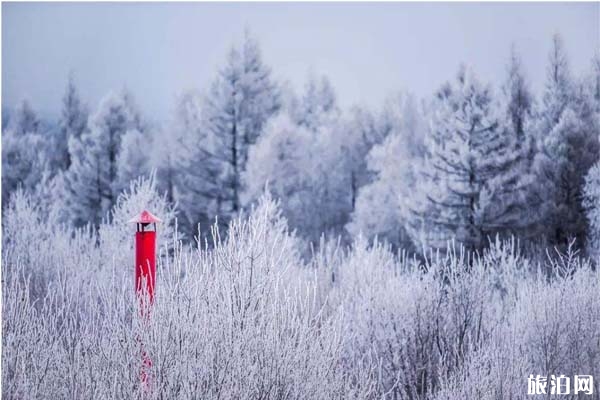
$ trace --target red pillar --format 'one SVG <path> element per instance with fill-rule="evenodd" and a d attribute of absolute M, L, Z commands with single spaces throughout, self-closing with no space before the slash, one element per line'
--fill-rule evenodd
<path fill-rule="evenodd" d="M 136 248 L 135 287 L 136 293 L 140 300 L 143 312 L 145 307 L 153 305 L 154 295 L 154 291 L 156 279 L 156 231 L 144 231 L 143 224 L 138 224 L 142 226 L 142 231 L 138 230 L 135 236 Z M 146 299 L 142 298 L 145 294 L 149 297 Z"/>
<path fill-rule="evenodd" d="M 144 324 L 148 321 L 154 300 L 154 293 L 156 281 L 156 224 L 162 221 L 151 213 L 145 210 L 140 215 L 133 218 L 128 222 L 132 223 L 136 223 L 135 246 L 135 292 L 140 304 L 140 311 Z M 150 357 L 145 350 L 142 342 L 140 341 L 142 361 L 142 366 L 140 374 L 140 379 L 145 390 L 148 389 L 150 370 L 152 366 L 152 362 Z M 154 229 L 150 230 L 151 225 Z"/>

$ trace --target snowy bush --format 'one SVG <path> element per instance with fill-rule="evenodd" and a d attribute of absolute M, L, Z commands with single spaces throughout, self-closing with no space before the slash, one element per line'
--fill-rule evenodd
<path fill-rule="evenodd" d="M 52 249 L 60 233 L 54 231 L 54 236 L 38 237 L 34 229 L 21 227 L 23 242 L 5 242 L 3 260 L 5 271 L 11 270 L 4 283 L 3 366 L 4 396 L 11 398 L 63 397 L 73 395 L 80 398 L 133 398 L 144 390 L 152 392 L 149 398 L 332 398 L 343 398 L 347 387 L 338 361 L 341 350 L 340 317 L 324 318 L 314 299 L 314 282 L 295 280 L 295 271 L 303 265 L 293 246 L 294 241 L 273 202 L 267 197 L 246 220 L 238 219 L 231 223 L 227 240 L 214 231 L 214 244 L 211 250 L 176 247 L 172 255 L 159 260 L 157 301 L 149 322 L 139 317 L 131 279 L 113 269 L 109 275 L 101 271 L 102 241 L 96 246 L 94 236 L 87 238 L 93 249 L 74 248 L 80 242 L 72 240 L 72 261 L 65 265 L 53 257 L 42 258 L 42 252 L 63 254 L 63 247 Z M 47 290 L 43 296 L 29 296 L 31 278 L 24 275 L 26 267 L 13 245 L 20 249 L 34 237 L 43 248 L 34 256 L 41 261 L 36 270 L 51 267 L 57 270 L 58 274 L 47 282 Z M 140 388 L 139 377 L 141 363 L 140 342 L 153 359 L 149 388 Z M 15 212 L 35 223 L 35 209 L 23 199 L 24 204 L 13 206 Z M 108 222 L 99 235 L 109 232 L 118 237 L 120 231 Z M 34 246 L 29 246 L 30 253 L 36 253 Z M 84 258 L 91 254 L 97 259 Z M 63 235 L 70 241 L 69 232 Z"/>
<path fill-rule="evenodd" d="M 543 263 L 521 256 L 515 241 L 493 241 L 479 257 L 468 253 L 459 247 L 428 255 L 423 261 L 393 254 L 389 246 L 359 238 L 348 249 L 334 241 L 322 242 L 309 261 L 301 258 L 302 243 L 289 228 L 276 201 L 265 195 L 249 213 L 231 220 L 226 237 L 215 226 L 211 232 L 212 242 L 190 247 L 181 243 L 171 222 L 174 214 L 153 193 L 153 181 L 141 179 L 122 198 L 98 232 L 91 229 L 73 230 L 62 225 L 45 224 L 43 208 L 22 192 L 16 192 L 3 220 L 3 313 L 2 394 L 7 398 L 75 398 L 340 399 L 406 399 L 525 398 L 529 374 L 597 374 L 600 352 L 599 273 L 573 251 Z M 141 207 L 149 207 L 166 220 L 160 226 L 156 300 L 149 318 L 141 317 L 133 288 L 133 229 L 124 222 Z M 151 359 L 147 384 L 140 383 L 143 352 Z"/>
<path fill-rule="evenodd" d="M 105 260 L 110 260 L 120 266 L 125 266 L 132 262 L 134 224 L 127 223 L 131 218 L 139 215 L 142 211 L 147 210 L 159 217 L 162 221 L 158 226 L 157 241 L 163 245 L 167 251 L 174 247 L 173 240 L 178 240 L 175 234 L 176 218 L 176 209 L 166 201 L 166 195 L 159 195 L 156 186 L 155 174 L 151 173 L 147 178 L 141 177 L 131 182 L 129 189 L 121 193 L 114 207 L 98 229 L 98 233 L 101 251 Z"/>

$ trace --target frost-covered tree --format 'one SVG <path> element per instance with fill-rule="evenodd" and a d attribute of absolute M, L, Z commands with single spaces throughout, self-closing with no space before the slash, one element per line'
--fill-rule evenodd
<path fill-rule="evenodd" d="M 587 87 L 590 92 L 590 95 L 594 101 L 595 107 L 595 111 L 600 114 L 600 53 L 597 53 L 592 59 L 591 71 L 588 75 L 587 79 L 582 83 Z"/>
<path fill-rule="evenodd" d="M 159 128 L 152 131 L 152 147 L 148 161 L 150 168 L 156 171 L 156 185 L 158 193 L 166 195 L 166 199 L 169 204 L 174 204 L 176 200 L 175 192 L 177 183 L 179 165 L 177 161 L 183 155 L 182 143 L 175 130 L 167 130 L 163 128 Z"/>
<path fill-rule="evenodd" d="M 241 48 L 231 48 L 226 64 L 212 85 L 204 105 L 203 112 L 204 129 L 210 137 L 206 151 L 218 166 L 218 193 L 211 195 L 217 203 L 218 214 L 228 220 L 241 209 L 240 198 L 244 185 L 242 175 L 246 168 L 249 147 L 255 143 L 262 132 L 266 121 L 280 108 L 279 91 L 271 76 L 270 69 L 264 64 L 257 42 L 247 34 Z"/>
<path fill-rule="evenodd" d="M 335 92 L 328 78 L 324 75 L 319 77 L 313 73 L 310 73 L 304 88 L 303 96 L 299 99 L 293 99 L 289 111 L 292 118 L 297 124 L 312 130 L 318 130 L 321 126 L 330 124 L 340 117 L 340 112 L 337 102 Z"/>
<path fill-rule="evenodd" d="M 346 125 L 341 122 L 333 90 L 324 78 L 318 80 L 311 76 L 302 97 L 291 103 L 290 107 L 276 117 L 267 125 L 263 137 L 251 148 L 247 171 L 244 176 L 247 186 L 244 196 L 244 202 L 248 204 L 259 198 L 266 186 L 274 197 L 281 199 L 283 213 L 293 228 L 297 229 L 301 235 L 313 241 L 318 241 L 322 233 L 340 233 L 351 209 L 352 183 L 351 158 L 347 148 L 349 136 Z"/>
<path fill-rule="evenodd" d="M 585 183 L 583 191 L 583 204 L 586 210 L 586 214 L 588 222 L 587 242 L 589 255 L 596 257 L 600 257 L 600 162 L 597 162 L 588 172 L 585 178 Z"/>
<path fill-rule="evenodd" d="M 387 127 L 382 125 L 375 115 L 368 110 L 360 107 L 353 107 L 348 118 L 341 121 L 339 129 L 341 129 L 340 138 L 344 155 L 345 162 L 341 167 L 345 168 L 350 176 L 351 209 L 355 211 L 359 189 L 371 182 L 372 178 L 373 172 L 369 170 L 367 163 L 367 155 L 374 145 L 381 143 L 390 131 Z"/>
<path fill-rule="evenodd" d="M 368 166 L 376 175 L 375 180 L 360 189 L 356 204 L 351 221 L 347 226 L 348 231 L 354 236 L 362 234 L 371 239 L 375 237 L 382 241 L 386 241 L 396 246 L 404 245 L 408 242 L 405 234 L 402 197 L 406 188 L 410 187 L 410 183 L 406 179 L 408 167 L 406 158 L 402 156 L 405 150 L 401 135 L 390 135 L 382 144 L 374 147 L 368 155 Z"/>
<path fill-rule="evenodd" d="M 128 186 L 121 191 L 115 204 L 109 212 L 111 217 L 105 219 L 99 227 L 98 234 L 104 259 L 112 259 L 123 265 L 130 262 L 134 243 L 131 239 L 132 225 L 128 223 L 129 219 L 140 214 L 144 210 L 149 210 L 163 221 L 157 226 L 157 241 L 161 248 L 171 250 L 173 246 L 173 238 L 175 234 L 175 227 L 176 207 L 168 203 L 164 194 L 158 193 L 156 185 L 155 175 L 153 171 L 144 176 L 140 176 L 128 182 Z"/>
<path fill-rule="evenodd" d="M 367 171 L 373 177 L 368 177 L 366 183 L 359 191 L 351 221 L 346 228 L 356 237 L 360 232 L 370 239 L 376 236 L 396 246 L 405 246 L 410 244 L 404 226 L 406 222 L 406 205 L 404 199 L 410 196 L 415 184 L 415 166 L 422 160 L 424 149 L 424 140 L 427 130 L 423 109 L 418 104 L 413 95 L 401 94 L 387 100 L 384 110 L 375 123 L 374 143 L 365 159 Z"/>
<path fill-rule="evenodd" d="M 538 134 L 543 138 L 560 120 L 561 115 L 572 99 L 573 95 L 573 84 L 567 56 L 564 47 L 562 39 L 557 33 L 553 38 L 551 51 L 550 51 L 546 73 L 546 83 L 538 118 Z"/>
<path fill-rule="evenodd" d="M 134 130 L 143 131 L 140 115 L 129 93 L 124 91 L 107 95 L 101 102 L 99 108 L 91 118 L 90 127 L 79 139 L 72 137 L 69 141 L 69 152 L 71 156 L 71 165 L 65 176 L 66 182 L 65 188 L 67 192 L 65 196 L 68 208 L 72 214 L 72 220 L 77 226 L 90 222 L 94 224 L 98 224 L 114 204 L 119 193 L 120 188 L 118 178 L 118 161 L 122 138 L 126 132 Z"/>
<path fill-rule="evenodd" d="M 11 116 L 9 124 L 10 129 L 17 135 L 23 135 L 27 133 L 39 133 L 40 123 L 39 117 L 27 99 L 23 99 L 18 105 L 15 111 Z"/>
<path fill-rule="evenodd" d="M 71 137 L 79 139 L 87 128 L 88 118 L 89 113 L 86 105 L 81 100 L 72 75 L 70 75 L 68 81 L 65 93 L 62 100 L 62 106 L 61 115 L 59 123 L 60 127 L 60 133 L 56 138 L 56 142 L 54 148 L 55 156 L 57 159 L 59 168 L 64 170 L 68 169 L 71 163 L 71 157 L 68 150 L 68 143 Z"/>
<path fill-rule="evenodd" d="M 24 99 L 19 103 L 8 124 L 9 128 L 2 133 L 2 189 L 3 197 L 8 200 L 11 194 L 19 187 L 30 193 L 41 180 L 43 173 L 47 166 L 48 141 L 40 133 L 40 120 L 28 100 Z M 3 206 L 9 202 L 3 200 Z"/>
<path fill-rule="evenodd" d="M 192 90 L 181 94 L 177 99 L 172 132 L 168 138 L 160 139 L 169 142 L 166 151 L 160 150 L 160 157 L 165 163 L 157 167 L 157 177 L 159 181 L 159 187 L 166 187 L 167 191 L 179 203 L 182 216 L 182 228 L 191 236 L 197 234 L 198 223 L 207 232 L 214 219 L 219 213 L 219 207 L 223 198 L 222 159 L 217 158 L 217 142 L 205 122 L 203 112 L 203 97 L 196 91 Z"/>
<path fill-rule="evenodd" d="M 11 111 L 10 108 L 5 105 L 2 105 L 1 110 L 1 116 L 2 120 L 1 121 L 1 125 L 2 131 L 3 131 L 9 128 L 9 124 L 11 115 Z"/>
<path fill-rule="evenodd" d="M 41 180 L 46 167 L 45 152 L 45 143 L 42 136 L 36 133 L 26 132 L 22 132 L 18 133 L 12 130 L 8 130 L 2 133 L 2 184 L 3 206 L 7 204 L 11 195 L 16 189 L 20 187 L 26 192 L 31 192 Z"/>
<path fill-rule="evenodd" d="M 551 243 L 558 245 L 566 245 L 571 238 L 577 239 L 579 244 L 583 243 L 586 229 L 586 220 L 581 201 L 581 193 L 585 174 L 598 159 L 600 149 L 598 139 L 599 122 L 595 110 L 593 98 L 583 86 L 573 81 L 569 69 L 566 55 L 559 36 L 555 36 L 549 59 L 546 85 L 537 125 L 538 143 L 539 152 L 536 156 L 534 166 L 536 177 L 536 189 L 543 213 L 543 224 L 544 232 Z"/>
<path fill-rule="evenodd" d="M 455 81 L 444 85 L 437 93 L 433 112 L 431 134 L 427 141 L 428 156 L 417 179 L 416 194 L 410 198 L 411 219 L 410 231 L 417 246 L 444 248 L 449 240 L 454 239 L 470 250 L 478 250 L 485 246 L 487 236 L 519 227 L 528 221 L 524 220 L 525 211 L 521 203 L 523 187 L 526 182 L 522 179 L 521 157 L 514 142 L 502 124 L 489 87 L 481 84 L 467 68 L 461 68 Z"/>
<path fill-rule="evenodd" d="M 264 134 L 250 150 L 250 157 L 245 177 L 248 184 L 244 197 L 246 204 L 256 200 L 266 189 L 275 197 L 281 200 L 282 211 L 292 228 L 297 229 L 302 236 L 313 241 L 318 241 L 321 234 L 331 232 L 340 233 L 350 210 L 350 193 L 349 176 L 339 163 L 344 159 L 340 140 L 336 137 L 332 127 L 322 127 L 315 131 L 295 123 L 287 113 L 282 113 L 269 122 Z"/>
<path fill-rule="evenodd" d="M 521 59 L 514 46 L 511 49 L 510 59 L 507 68 L 507 74 L 506 79 L 502 87 L 501 103 L 504 110 L 507 122 L 508 133 L 514 136 L 517 148 L 526 150 L 527 155 L 526 162 L 527 169 L 529 169 L 535 155 L 535 132 L 533 124 L 534 110 L 534 98 L 531 92 L 522 67 Z"/>
<path fill-rule="evenodd" d="M 126 131 L 121 140 L 121 147 L 117 159 L 117 176 L 115 186 L 116 190 L 120 193 L 124 190 L 129 188 L 131 182 L 142 176 L 146 176 L 149 172 L 149 156 L 147 150 L 150 144 L 147 134 L 143 133 L 136 129 Z"/>
<path fill-rule="evenodd" d="M 99 224 L 110 208 L 112 195 L 111 183 L 108 178 L 107 167 L 101 140 L 98 129 L 94 129 L 85 134 L 79 139 L 72 138 L 69 142 L 69 152 L 71 156 L 71 164 L 64 177 L 65 181 L 64 189 L 65 193 L 61 196 L 64 200 L 65 208 L 69 210 L 69 220 L 76 226 L 82 226 L 88 223 L 95 225 Z"/>

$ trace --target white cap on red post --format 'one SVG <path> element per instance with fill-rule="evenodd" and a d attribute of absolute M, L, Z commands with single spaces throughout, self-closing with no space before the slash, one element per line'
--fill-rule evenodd
<path fill-rule="evenodd" d="M 144 209 L 139 216 L 135 216 L 128 221 L 128 223 L 138 223 L 143 224 L 158 223 L 162 222 L 162 220 L 148 211 Z"/>

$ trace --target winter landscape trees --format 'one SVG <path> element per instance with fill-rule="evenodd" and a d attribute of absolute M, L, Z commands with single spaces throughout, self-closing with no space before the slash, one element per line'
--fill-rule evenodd
<path fill-rule="evenodd" d="M 482 85 L 469 70 L 461 68 L 455 82 L 444 85 L 436 95 L 430 135 L 426 143 L 427 156 L 418 175 L 416 187 L 418 194 L 413 197 L 414 204 L 409 206 L 415 217 L 411 230 L 413 235 L 421 240 L 425 247 L 441 248 L 453 238 L 471 252 L 483 248 L 488 238 L 507 230 L 519 228 L 527 219 L 526 206 L 521 200 L 523 188 L 529 179 L 527 172 L 522 170 L 523 156 L 516 145 L 516 140 L 507 131 L 496 113 L 490 88 Z"/>
<path fill-rule="evenodd" d="M 582 202 L 586 174 L 599 157 L 600 71 L 598 59 L 594 57 L 589 73 L 577 79 L 569 69 L 567 53 L 558 34 L 552 38 L 552 49 L 547 60 L 546 83 L 539 99 L 532 92 L 515 46 L 510 50 L 505 75 L 496 86 L 480 81 L 472 68 L 463 67 L 430 98 L 419 99 L 407 92 L 391 96 L 378 112 L 358 106 L 343 111 L 338 105 L 335 92 L 327 77 L 311 73 L 300 95 L 276 81 L 264 61 L 257 41 L 247 32 L 240 45 L 231 47 L 224 64 L 205 94 L 193 89 L 178 96 L 170 122 L 160 126 L 150 126 L 137 109 L 131 93 L 124 90 L 107 95 L 95 111 L 89 112 L 71 75 L 68 80 L 57 128 L 39 120 L 30 101 L 23 101 L 7 123 L 3 135 L 3 189 L 6 201 L 19 186 L 28 193 L 45 193 L 37 186 L 54 186 L 51 202 L 62 205 L 62 221 L 79 226 L 89 223 L 97 226 L 132 180 L 156 170 L 157 187 L 178 210 L 179 224 L 189 241 L 218 220 L 222 229 L 243 209 L 248 209 L 266 190 L 281 201 L 281 208 L 290 225 L 305 240 L 317 244 L 321 235 L 341 236 L 346 243 L 361 234 L 372 240 L 376 237 L 396 247 L 420 253 L 428 247 L 443 248 L 452 240 L 471 250 L 482 250 L 495 235 L 520 237 L 521 243 L 543 239 L 548 246 L 565 246 L 573 237 L 581 250 L 595 234 L 585 213 L 596 206 Z"/>
<path fill-rule="evenodd" d="M 571 237 L 577 238 L 580 243 L 584 240 L 586 229 L 585 217 L 581 203 L 581 192 L 585 174 L 599 157 L 598 133 L 600 128 L 598 124 L 598 113 L 593 110 L 593 103 L 588 93 L 580 83 L 574 81 L 569 70 L 567 58 L 560 37 L 555 35 L 547 69 L 547 81 L 540 110 L 537 129 L 539 148 L 534 167 L 545 198 L 543 204 L 546 230 L 546 234 L 551 243 L 558 244 L 564 243 Z"/>
<path fill-rule="evenodd" d="M 589 72 L 578 78 L 569 68 L 567 53 L 559 36 L 553 37 L 543 93 L 534 93 L 526 76 L 543 71 L 525 71 L 514 47 L 507 58 L 506 75 L 495 82 L 483 82 L 472 68 L 460 66 L 432 95 L 422 99 L 406 91 L 394 93 L 378 110 L 357 105 L 344 110 L 328 77 L 310 73 L 300 94 L 277 80 L 264 60 L 257 41 L 248 34 L 231 49 L 209 88 L 186 90 L 177 97 L 170 121 L 153 125 L 144 117 L 127 89 L 108 93 L 96 107 L 85 102 L 73 76 L 68 79 L 59 119 L 53 124 L 38 117 L 34 99 L 21 102 L 3 125 L 2 146 L 3 395 L 8 398 L 133 398 L 193 398 L 404 399 L 525 398 L 528 374 L 596 374 L 600 360 L 599 336 L 600 175 L 600 62 L 594 58 Z M 131 240 L 126 219 L 146 206 L 166 221 L 159 231 L 160 252 L 157 303 L 147 331 L 142 330 L 130 284 Z M 140 337 L 153 357 L 151 391 L 142 393 L 139 382 Z"/>

